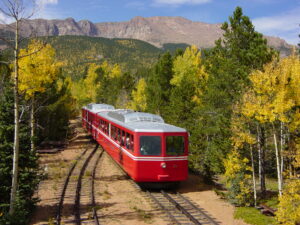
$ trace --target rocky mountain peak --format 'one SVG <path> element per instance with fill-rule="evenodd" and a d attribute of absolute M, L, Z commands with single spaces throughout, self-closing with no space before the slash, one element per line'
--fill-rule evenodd
<path fill-rule="evenodd" d="M 193 44 L 201 48 L 209 48 L 214 46 L 214 42 L 222 36 L 223 32 L 220 27 L 220 24 L 210 24 L 202 22 L 197 22 L 189 20 L 183 17 L 165 17 L 163 16 L 147 17 L 136 16 L 129 21 L 123 22 L 91 23 L 93 22 L 87 20 L 83 20 L 77 22 L 72 18 L 68 18 L 64 20 L 51 20 L 37 19 L 24 21 L 21 32 L 22 36 L 30 36 L 33 32 L 39 36 L 77 35 L 81 35 L 102 37 L 111 38 L 132 38 L 142 40 L 150 43 L 158 47 L 162 47 L 165 43 L 180 43 Z M 282 39 L 274 37 L 266 37 L 269 44 L 277 49 L 287 49 L 291 47 Z M 0 30 L 4 30 L 7 28 L 4 25 L 0 26 Z"/>

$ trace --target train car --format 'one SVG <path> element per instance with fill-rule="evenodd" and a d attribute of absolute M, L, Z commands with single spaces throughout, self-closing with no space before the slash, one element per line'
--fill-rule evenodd
<path fill-rule="evenodd" d="M 165 123 L 161 116 L 148 113 L 137 112 L 127 109 L 114 109 L 113 106 L 105 104 L 90 104 L 82 108 L 82 124 L 93 137 L 124 170 L 133 180 L 141 184 L 163 184 L 166 186 L 175 184 L 186 179 L 188 175 L 188 132 L 184 129 Z"/>

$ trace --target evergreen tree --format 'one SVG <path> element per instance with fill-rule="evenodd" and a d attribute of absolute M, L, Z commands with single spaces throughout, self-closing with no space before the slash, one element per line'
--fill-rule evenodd
<path fill-rule="evenodd" d="M 159 114 L 163 116 L 165 107 L 169 102 L 171 87 L 170 81 L 173 75 L 172 66 L 173 68 L 173 60 L 171 54 L 167 52 L 161 56 L 155 66 L 147 81 L 147 96 L 148 101 L 147 106 L 147 111 Z"/>
<path fill-rule="evenodd" d="M 8 215 L 10 198 L 11 184 L 11 179 L 12 163 L 13 154 L 14 124 L 14 100 L 12 84 L 10 81 L 9 72 L 7 69 L 3 69 L 0 65 L 2 73 L 0 75 L 3 87 L 0 97 L 0 181 L 0 214 L 3 214 L 0 218 L 0 224 L 27 224 L 29 216 L 35 202 L 33 195 L 37 187 L 39 179 L 38 178 L 38 166 L 36 153 L 34 151 L 30 151 L 30 138 L 29 140 L 30 129 L 27 123 L 25 122 L 28 117 L 28 113 L 24 112 L 20 125 L 20 147 L 21 145 L 19 163 L 19 183 L 16 195 L 15 213 L 13 217 Z M 20 103 L 25 104 L 22 100 Z"/>
<path fill-rule="evenodd" d="M 205 52 L 205 59 L 207 71 L 209 75 L 207 89 L 203 97 L 204 106 L 198 110 L 203 116 L 201 128 L 198 129 L 200 139 L 202 139 L 201 151 L 206 151 L 205 156 L 205 166 L 202 168 L 208 168 L 212 171 L 202 171 L 209 174 L 211 172 L 217 173 L 223 170 L 222 160 L 230 150 L 231 146 L 230 138 L 231 134 L 230 127 L 232 111 L 232 106 L 240 97 L 244 90 L 249 84 L 248 74 L 254 69 L 261 69 L 264 64 L 270 61 L 272 57 L 276 56 L 276 52 L 267 46 L 267 42 L 260 33 L 256 32 L 249 18 L 244 16 L 241 8 L 237 7 L 232 16 L 229 17 L 229 23 L 225 22 L 222 26 L 224 33 L 223 37 L 216 41 L 216 46 L 210 50 Z"/>

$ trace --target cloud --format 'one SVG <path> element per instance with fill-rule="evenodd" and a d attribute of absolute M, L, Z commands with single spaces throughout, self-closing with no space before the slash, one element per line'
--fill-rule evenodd
<path fill-rule="evenodd" d="M 1 12 L 0 13 L 0 23 L 3 24 L 9 24 L 13 22 L 14 20 L 12 18 L 5 15 Z"/>
<path fill-rule="evenodd" d="M 36 12 L 34 16 L 34 18 L 55 19 L 58 18 L 62 17 L 61 16 L 58 9 L 55 7 L 59 2 L 59 0 L 37 0 L 36 3 Z"/>
<path fill-rule="evenodd" d="M 192 5 L 203 4 L 211 2 L 213 0 L 154 0 L 154 4 L 157 5 L 171 5 L 175 6 L 187 4 Z"/>
<path fill-rule="evenodd" d="M 125 5 L 127 8 L 131 8 L 135 9 L 142 10 L 146 9 L 146 6 L 144 2 L 136 1 L 132 1 L 134 2 L 130 2 Z"/>
<path fill-rule="evenodd" d="M 258 31 L 268 35 L 277 36 L 281 37 L 287 41 L 292 44 L 297 44 L 299 41 L 298 35 L 300 32 L 299 24 L 300 20 L 300 7 L 293 10 L 283 13 L 279 15 L 267 17 L 263 17 L 255 18 L 252 20 L 255 27 Z"/>
<path fill-rule="evenodd" d="M 58 0 L 39 0 L 36 2 L 38 6 L 54 5 L 58 4 Z"/>

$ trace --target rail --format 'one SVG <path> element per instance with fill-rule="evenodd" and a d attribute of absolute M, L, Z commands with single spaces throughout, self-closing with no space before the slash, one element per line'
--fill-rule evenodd
<path fill-rule="evenodd" d="M 61 215 L 63 207 L 63 204 L 67 187 L 68 186 L 71 175 L 73 172 L 79 160 L 85 155 L 88 150 L 87 147 L 80 155 L 72 165 L 70 169 L 64 182 L 64 183 L 61 195 L 60 196 L 60 202 L 59 200 L 56 216 L 56 224 L 59 225 L 61 224 Z"/>
<path fill-rule="evenodd" d="M 100 224 L 98 218 L 96 207 L 95 192 L 95 181 L 97 165 L 98 165 L 99 161 L 103 154 L 104 151 L 103 148 L 97 159 L 94 165 L 93 171 L 92 173 L 91 190 L 91 204 L 93 211 L 93 218 L 96 225 L 98 225 Z"/>
<path fill-rule="evenodd" d="M 179 224 L 186 224 L 190 222 L 197 225 L 208 224 L 216 225 L 220 223 L 218 223 L 206 213 L 195 205 L 192 202 L 182 195 L 178 193 L 176 194 L 170 194 L 162 190 L 159 192 L 154 192 L 146 191 L 147 195 L 165 212 L 174 223 Z M 184 215 L 182 216 L 179 215 Z"/>
<path fill-rule="evenodd" d="M 80 198 L 81 194 L 82 178 L 86 169 L 87 166 L 91 158 L 92 158 L 99 146 L 97 143 L 94 149 L 86 159 L 80 171 L 79 177 L 78 178 L 76 190 L 75 203 L 74 208 L 74 212 L 76 223 L 77 225 L 81 225 L 80 208 Z"/>

